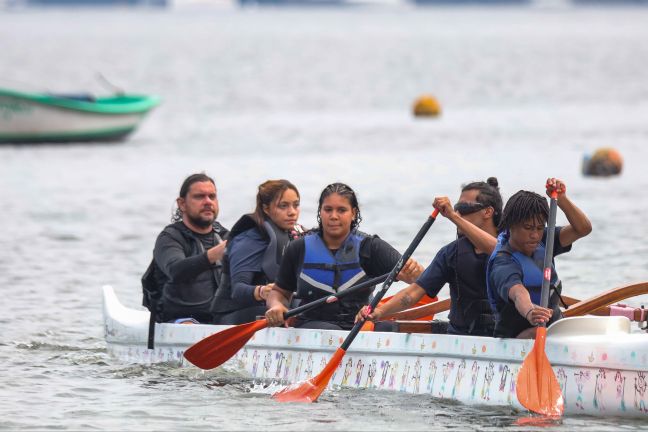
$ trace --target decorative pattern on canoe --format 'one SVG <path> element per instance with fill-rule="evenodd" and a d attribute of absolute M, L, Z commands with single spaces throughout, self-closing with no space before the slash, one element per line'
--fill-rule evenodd
<path fill-rule="evenodd" d="M 522 361 L 532 346 L 532 341 L 527 341 L 435 335 L 364 333 L 359 336 L 331 379 L 329 388 L 345 387 L 379 389 L 430 395 L 439 398 L 452 399 L 468 404 L 509 405 L 521 410 L 515 392 L 515 381 Z M 648 414 L 646 369 L 648 365 L 646 353 L 608 351 L 603 343 L 585 352 L 548 340 L 547 353 L 562 389 L 567 414 L 581 413 L 596 415 L 638 416 Z M 235 357 L 226 363 L 225 367 L 243 370 L 253 378 L 268 382 L 287 384 L 308 379 L 319 373 L 344 338 L 344 333 L 317 330 L 267 329 L 257 333 Z M 176 362 L 186 365 L 183 357 L 184 347 L 161 347 L 150 351 L 144 346 L 116 345 L 108 348 L 113 355 L 123 360 L 137 362 Z M 615 367 L 626 360 L 641 370 L 628 370 L 628 363 L 624 369 Z M 168 334 L 171 339 L 174 335 L 172 329 Z"/>

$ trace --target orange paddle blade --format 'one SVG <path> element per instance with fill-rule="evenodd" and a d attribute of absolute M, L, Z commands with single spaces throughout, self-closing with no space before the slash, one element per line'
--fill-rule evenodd
<path fill-rule="evenodd" d="M 527 417 L 518 418 L 514 423 L 514 425 L 528 428 L 529 427 L 543 427 L 560 426 L 562 423 L 562 417 L 551 416 L 547 417 L 543 416 L 531 416 Z"/>
<path fill-rule="evenodd" d="M 519 402 L 526 408 L 532 411 L 545 416 L 562 416 L 564 409 L 564 401 L 560 387 L 550 363 L 545 353 L 546 331 L 546 327 L 538 327 L 536 333 L 536 337 L 533 349 L 527 356 L 522 365 L 518 374 L 516 386 L 516 391 Z"/>
<path fill-rule="evenodd" d="M 202 369 L 212 369 L 222 364 L 234 356 L 257 331 L 267 327 L 267 319 L 261 319 L 253 322 L 235 326 L 216 333 L 209 336 L 196 343 L 190 347 L 184 352 L 184 356 L 188 361 Z"/>
<path fill-rule="evenodd" d="M 315 402 L 327 386 L 333 374 L 341 362 L 346 352 L 343 348 L 338 348 L 322 371 L 316 376 L 304 382 L 293 384 L 273 394 L 272 398 L 280 402 L 299 402 L 310 403 Z"/>

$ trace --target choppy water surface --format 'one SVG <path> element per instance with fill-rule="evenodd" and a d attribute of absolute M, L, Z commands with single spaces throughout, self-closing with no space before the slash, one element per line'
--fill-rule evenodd
<path fill-rule="evenodd" d="M 230 373 L 118 364 L 107 356 L 101 328 L 100 285 L 112 283 L 124 303 L 134 307 L 140 303 L 139 277 L 148 263 L 155 236 L 167 221 L 182 178 L 203 169 L 218 180 L 222 221 L 227 226 L 252 208 L 256 185 L 268 178 L 288 177 L 302 190 L 302 223 L 313 226 L 318 191 L 331 181 L 348 181 L 359 193 L 365 231 L 378 233 L 402 251 L 427 217 L 434 195 L 458 196 L 459 184 L 496 175 L 506 197 L 522 188 L 540 191 L 548 175 L 566 180 L 572 198 L 591 218 L 595 231 L 557 261 L 567 294 L 583 298 L 615 286 L 648 279 L 648 228 L 642 219 L 648 210 L 645 162 L 648 157 L 648 44 L 648 9 L 472 9 L 354 8 L 295 10 L 83 11 L 72 14 L 54 11 L 0 12 L 0 82 L 4 86 L 65 91 L 102 90 L 93 76 L 97 71 L 130 91 L 160 94 L 165 102 L 127 143 L 103 145 L 0 147 L 0 194 L 2 201 L 0 248 L 0 287 L 3 297 L 0 319 L 0 392 L 3 408 L 0 429 L 371 430 L 521 429 L 513 425 L 520 415 L 509 410 L 458 405 L 421 396 L 367 391 L 326 392 L 317 405 L 277 405 L 251 382 Z M 627 160 L 622 177 L 611 179 L 584 179 L 580 174 L 581 155 L 603 146 L 614 146 Z M 647 425 L 638 421 L 567 418 L 553 429 L 633 430 Z M 430 121 L 412 119 L 408 111 L 415 97 L 427 91 L 437 95 L 445 109 L 442 118 Z M 440 246 L 453 239 L 452 225 L 441 219 L 415 253 L 420 261 L 428 263 Z"/>

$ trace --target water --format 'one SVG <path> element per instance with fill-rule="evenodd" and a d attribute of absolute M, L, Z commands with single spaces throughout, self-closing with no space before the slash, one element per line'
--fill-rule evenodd
<path fill-rule="evenodd" d="M 557 261 L 567 295 L 584 298 L 616 286 L 648 279 L 648 226 L 641 222 L 648 209 L 645 162 L 648 157 L 648 84 L 644 72 L 648 63 L 648 9 L 426 8 L 397 7 L 332 9 L 214 9 L 179 11 L 24 11 L 0 13 L 0 81 L 3 86 L 61 91 L 103 90 L 94 76 L 98 71 L 126 90 L 159 94 L 165 101 L 126 144 L 0 147 L 0 194 L 2 201 L 0 248 L 0 287 L 4 298 L 0 323 L 0 398 L 3 408 L 0 429 L 215 430 L 515 430 L 519 414 L 509 410 L 464 406 L 419 396 L 367 391 L 326 392 L 318 405 L 278 405 L 246 379 L 220 370 L 209 374 L 162 365 L 147 367 L 120 364 L 107 356 L 103 342 L 99 287 L 111 283 L 124 303 L 135 307 L 141 302 L 139 279 L 150 258 L 154 239 L 169 218 L 180 183 L 190 173 L 204 170 L 218 180 L 221 220 L 227 227 L 252 208 L 256 185 L 268 178 L 289 178 L 301 189 L 303 224 L 314 226 L 317 194 L 328 182 L 346 181 L 359 192 L 364 231 L 376 233 L 403 251 L 426 218 L 434 195 L 457 197 L 460 184 L 497 175 L 506 198 L 521 188 L 540 191 L 548 175 L 565 179 L 570 197 L 590 216 L 595 231 Z M 582 178 L 579 165 L 583 154 L 602 146 L 616 147 L 626 159 L 623 175 L 612 179 Z M 646 422 L 569 417 L 553 429 L 635 430 Z M 454 238 L 452 224 L 440 219 L 417 250 L 416 259 L 427 264 L 441 246 Z M 444 116 L 435 120 L 415 120 L 409 114 L 414 98 L 429 91 L 441 101 Z"/>

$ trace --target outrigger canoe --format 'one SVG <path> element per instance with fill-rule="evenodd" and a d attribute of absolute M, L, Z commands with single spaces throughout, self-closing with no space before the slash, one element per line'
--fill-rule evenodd
<path fill-rule="evenodd" d="M 406 392 L 453 400 L 468 404 L 507 406 L 524 411 L 516 395 L 516 378 L 522 363 L 534 344 L 532 340 L 506 339 L 423 333 L 395 333 L 361 332 L 351 346 L 329 383 L 332 388 L 346 387 Z M 648 334 L 639 330 L 631 331 L 631 320 L 646 321 L 645 310 L 612 306 L 610 301 L 595 300 L 576 303 L 566 315 L 577 315 L 589 307 L 595 313 L 608 315 L 617 308 L 620 316 L 588 316 L 565 318 L 550 326 L 547 332 L 546 353 L 562 391 L 566 415 L 620 416 L 648 418 Z M 279 328 L 268 328 L 257 332 L 237 354 L 222 366 L 238 370 L 253 379 L 285 385 L 306 380 L 318 374 L 347 335 L 344 331 Z M 111 286 L 103 286 L 104 329 L 108 352 L 122 362 L 143 363 L 171 362 L 182 366 L 192 366 L 182 357 L 187 348 L 204 338 L 230 326 L 157 323 L 155 331 L 156 347 L 150 351 L 147 347 L 149 312 L 129 308 L 121 304 Z M 647 292 L 648 282 L 627 286 L 635 295 Z M 421 329 L 423 322 L 410 327 Z"/>
<path fill-rule="evenodd" d="M 0 89 L 0 143 L 84 142 L 89 141 L 114 141 L 123 139 L 135 130 L 149 111 L 159 104 L 160 99 L 155 96 L 124 94 L 95 98 L 88 95 L 59 95 L 43 93 L 28 93 L 5 89 Z"/>

